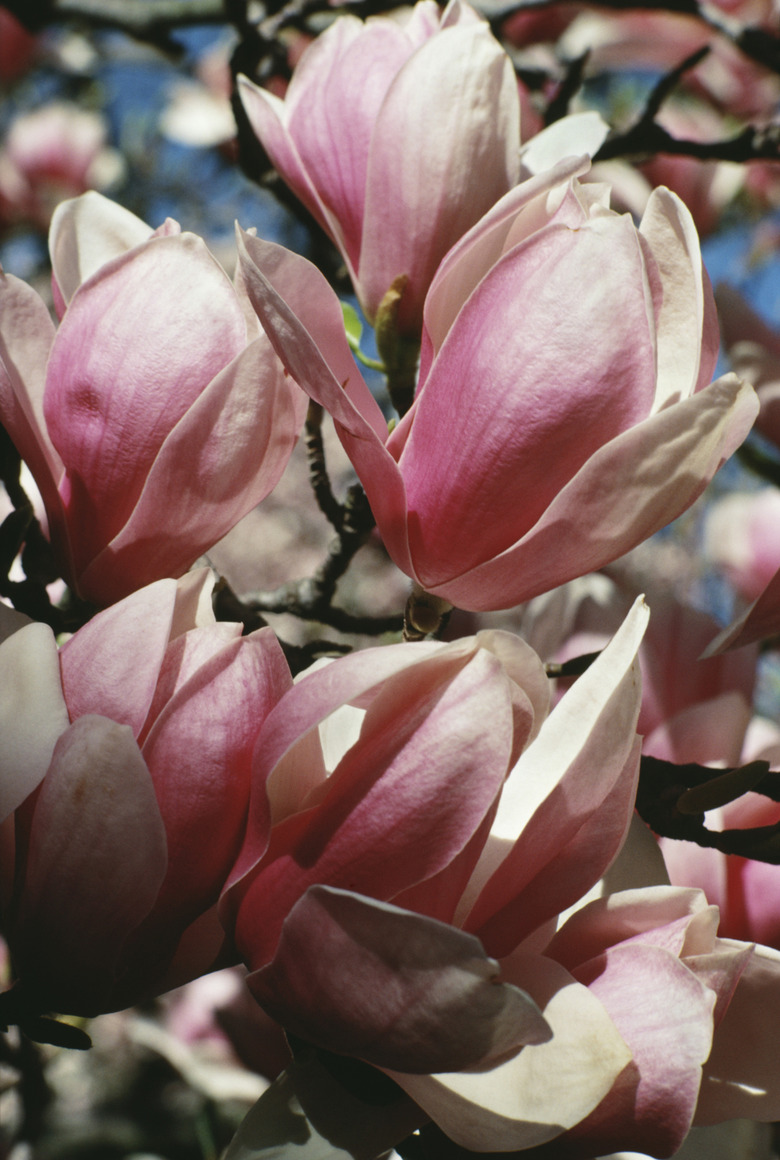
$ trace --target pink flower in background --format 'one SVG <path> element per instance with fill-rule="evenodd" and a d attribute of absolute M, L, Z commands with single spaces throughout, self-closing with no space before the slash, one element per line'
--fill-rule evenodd
<path fill-rule="evenodd" d="M 442 261 L 427 298 L 419 383 L 413 406 L 388 438 L 384 419 L 334 329 L 338 304 L 324 283 L 303 260 L 246 237 L 241 260 L 250 297 L 290 374 L 333 415 L 340 438 L 368 495 L 383 541 L 395 563 L 425 589 L 469 610 L 504 609 L 605 564 L 632 548 L 686 509 L 745 436 L 758 407 L 751 388 L 730 375 L 708 385 L 719 343 L 714 307 L 691 217 L 678 198 L 663 189 L 654 191 L 640 227 L 606 208 L 603 189 L 565 180 L 588 164 L 570 160 L 519 184 Z M 283 272 L 289 286 L 297 265 L 299 286 L 287 300 L 271 285 Z"/>
<path fill-rule="evenodd" d="M 664 838 L 661 847 L 671 881 L 678 885 L 698 887 L 704 891 L 709 901 L 718 906 L 721 916 L 720 932 L 725 937 L 755 941 L 780 951 L 780 866 L 773 864 L 722 853 L 693 843 Z M 760 794 L 747 793 L 727 805 L 707 812 L 706 822 L 709 829 L 718 830 L 776 826 L 780 819 L 780 804 Z M 748 734 L 742 762 L 763 757 L 776 769 L 780 768 L 780 730 L 771 722 L 756 720 Z M 756 745 L 755 740 L 759 737 L 768 744 Z"/>
<path fill-rule="evenodd" d="M 14 119 L 0 149 L 0 219 L 29 222 L 43 230 L 48 229 L 54 209 L 63 199 L 82 194 L 91 189 L 104 190 L 116 184 L 124 174 L 124 159 L 118 151 L 107 146 L 107 122 L 102 115 L 66 102 L 54 102 Z"/>
<path fill-rule="evenodd" d="M 2 926 L 24 994 L 39 1010 L 89 1015 L 123 1007 L 191 979 L 217 966 L 225 940 L 212 910 L 241 844 L 245 828 L 252 751 L 262 722 L 292 682 L 283 654 L 269 628 L 242 638 L 241 625 L 215 622 L 210 605 L 211 580 L 205 569 L 178 582 L 162 579 L 98 615 L 57 650 L 49 627 L 34 623 L 18 628 L 19 615 L 5 610 L 0 655 L 0 718 L 3 733 L 0 886 Z"/>
<path fill-rule="evenodd" d="M 753 713 L 752 706 L 758 650 L 752 647 L 739 653 L 700 659 L 716 630 L 716 623 L 706 614 L 668 598 L 652 601 L 652 619 L 640 655 L 643 678 L 643 700 L 638 729 L 644 735 L 643 752 L 659 758 L 681 764 L 688 762 L 734 765 L 739 763 L 747 730 Z"/>
<path fill-rule="evenodd" d="M 282 176 L 339 247 L 366 315 L 373 324 L 381 300 L 397 277 L 408 276 L 398 322 L 402 333 L 419 333 L 425 292 L 444 253 L 519 179 L 519 93 L 511 62 L 484 22 L 466 4 L 454 0 L 443 13 L 429 0 L 421 0 L 405 19 L 373 18 L 364 23 L 351 16 L 340 17 L 302 56 L 283 101 L 242 77 L 240 92 L 252 127 Z"/>
<path fill-rule="evenodd" d="M 703 553 L 715 566 L 722 570 L 736 591 L 744 600 L 753 601 L 761 594 L 780 567 L 780 489 L 768 487 L 754 493 L 736 493 L 715 501 L 707 511 L 704 527 Z"/>
<path fill-rule="evenodd" d="M 760 401 L 760 410 L 756 425 L 757 429 L 780 448 L 780 335 L 765 322 L 733 287 L 723 284 L 718 286 L 716 295 L 723 345 L 733 370 L 753 383 Z"/>
<path fill-rule="evenodd" d="M 234 286 L 201 240 L 169 221 L 156 233 L 127 211 L 94 193 L 60 206 L 49 239 L 60 328 L 53 326 L 46 305 L 30 287 L 9 275 L 0 281 L 0 418 L 33 473 L 45 503 L 52 541 L 66 579 L 83 598 L 105 605 L 162 576 L 181 574 L 272 490 L 287 463 L 305 415 L 306 397 L 286 375 L 248 304 L 240 281 Z"/>

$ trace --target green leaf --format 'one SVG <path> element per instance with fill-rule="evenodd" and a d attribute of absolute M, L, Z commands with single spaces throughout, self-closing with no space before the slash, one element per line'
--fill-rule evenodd
<path fill-rule="evenodd" d="M 356 352 L 359 350 L 363 327 L 357 312 L 350 304 L 342 301 L 341 304 L 346 334 L 349 345 L 352 350 Z"/>

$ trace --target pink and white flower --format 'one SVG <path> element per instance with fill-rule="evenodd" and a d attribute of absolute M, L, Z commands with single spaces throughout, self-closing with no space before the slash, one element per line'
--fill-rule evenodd
<path fill-rule="evenodd" d="M 170 220 L 156 232 L 119 206 L 93 193 L 59 206 L 50 235 L 55 300 L 61 320 L 56 328 L 43 301 L 28 285 L 11 276 L 0 276 L 0 418 L 35 477 L 47 511 L 51 539 L 65 577 L 80 596 L 105 605 L 162 576 L 178 576 L 272 490 L 287 463 L 305 416 L 306 397 L 288 378 L 247 302 L 241 283 L 233 284 L 200 239 Z"/>
<path fill-rule="evenodd" d="M 37 1010 L 89 1015 L 126 1006 L 214 969 L 226 944 L 213 909 L 243 840 L 248 805 L 251 758 L 260 725 L 292 681 L 280 647 L 269 628 L 242 638 L 242 625 L 215 622 L 209 601 L 213 581 L 204 569 L 179 581 L 161 580 L 100 613 L 58 650 L 51 630 L 0 606 L 0 724 L 4 741 L 0 761 L 0 915 L 21 989 Z"/>
<path fill-rule="evenodd" d="M 280 174 L 340 248 L 365 314 L 373 324 L 382 298 L 399 276 L 409 278 L 400 305 L 399 328 L 402 333 L 419 333 L 424 297 L 438 264 L 449 248 L 517 181 L 520 171 L 520 102 L 512 63 L 481 18 L 464 2 L 453 0 L 442 14 L 432 0 L 420 0 L 406 19 L 372 18 L 364 23 L 352 16 L 342 16 L 308 48 L 298 64 L 284 100 L 240 77 L 241 98 L 253 128 Z"/>
<path fill-rule="evenodd" d="M 719 343 L 715 310 L 691 216 L 677 197 L 662 189 L 654 191 L 640 226 L 608 209 L 604 188 L 580 184 L 573 175 L 587 169 L 587 160 L 568 159 L 518 185 L 452 249 L 439 267 L 426 299 L 421 364 L 415 402 L 391 434 L 335 328 L 338 304 L 322 279 L 301 259 L 249 237 L 240 245 L 242 268 L 253 304 L 291 375 L 333 415 L 338 433 L 368 496 L 381 535 L 394 562 L 426 590 L 468 610 L 507 608 L 618 558 L 685 510 L 748 432 L 758 408 L 753 390 L 732 375 L 710 383 Z M 291 286 L 297 268 L 298 287 L 288 299 L 273 283 L 283 275 Z"/>

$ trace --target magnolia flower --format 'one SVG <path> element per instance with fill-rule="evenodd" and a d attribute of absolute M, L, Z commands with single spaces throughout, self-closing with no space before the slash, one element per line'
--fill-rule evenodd
<path fill-rule="evenodd" d="M 541 666 L 531 650 L 509 635 L 492 631 L 450 644 L 401 645 L 357 654 L 306 674 L 268 716 L 257 743 L 247 840 L 221 900 L 221 914 L 250 970 L 247 983 L 260 1004 L 289 1030 L 315 1044 L 385 1069 L 455 1144 L 477 1151 L 516 1151 L 554 1142 L 552 1155 L 594 1156 L 618 1147 L 641 1147 L 666 1156 L 681 1143 L 695 1115 L 705 1062 L 731 996 L 741 977 L 764 993 L 780 966 L 761 951 L 754 969 L 751 947 L 716 939 L 717 912 L 698 891 L 651 885 L 608 895 L 582 906 L 555 932 L 560 912 L 577 904 L 615 859 L 629 829 L 638 772 L 640 686 L 636 656 L 648 612 L 639 602 L 602 655 L 546 718 Z M 731 1108 L 738 1106 L 749 1071 L 732 1062 L 726 1083 Z M 766 1036 L 748 1079 L 768 1081 L 774 1059 Z M 775 1091 L 761 1113 L 778 1110 Z"/>
<path fill-rule="evenodd" d="M 767 487 L 755 492 L 730 494 L 712 503 L 705 516 L 703 550 L 705 557 L 722 570 L 738 594 L 747 601 L 753 601 L 759 597 L 780 567 L 780 490 L 775 487 Z"/>
<path fill-rule="evenodd" d="M 125 165 L 121 152 L 107 146 L 108 122 L 100 113 L 58 100 L 13 119 L 0 151 L 0 215 L 13 221 L 18 219 L 31 222 L 43 231 L 48 228 L 55 208 L 60 201 L 92 189 L 108 189 L 124 176 Z"/>
<path fill-rule="evenodd" d="M 631 219 L 608 210 L 604 188 L 580 185 L 571 175 L 587 168 L 587 162 L 568 159 L 516 186 L 451 250 L 437 271 L 426 300 L 419 383 L 413 406 L 391 433 L 335 329 L 338 305 L 326 285 L 305 261 L 247 236 L 240 245 L 242 267 L 251 299 L 290 374 L 333 415 L 340 438 L 364 486 L 382 538 L 394 562 L 426 590 L 471 611 L 509 607 L 614 560 L 684 511 L 745 436 L 757 412 L 755 393 L 732 375 L 708 385 L 719 345 L 714 307 L 690 215 L 678 198 L 663 189 L 654 191 L 638 231 Z M 279 279 L 293 286 L 296 268 L 298 284 L 286 300 Z"/>
<path fill-rule="evenodd" d="M 756 425 L 757 429 L 776 445 L 780 447 L 780 335 L 765 322 L 733 287 L 723 283 L 717 287 L 716 296 L 724 347 L 733 371 L 747 378 L 754 386 L 760 400 L 760 410 Z"/>
<path fill-rule="evenodd" d="M 407 277 L 398 319 L 400 332 L 419 334 L 424 296 L 443 254 L 519 179 L 519 93 L 511 62 L 486 25 L 467 4 L 453 0 L 442 14 L 432 0 L 421 0 L 404 21 L 389 17 L 373 18 L 364 23 L 349 15 L 340 18 L 304 52 L 283 100 L 240 77 L 240 94 L 251 124 L 278 171 L 339 247 L 366 315 L 373 323 L 382 300 L 396 278 Z"/>
<path fill-rule="evenodd" d="M 45 503 L 51 538 L 66 579 L 82 597 L 104 605 L 163 575 L 179 575 L 273 489 L 287 462 L 305 415 L 306 397 L 285 375 L 246 300 L 240 281 L 234 286 L 201 241 L 170 220 L 155 232 L 122 208 L 93 193 L 61 205 L 54 217 L 50 238 L 55 300 L 61 321 L 56 329 L 42 300 L 27 284 L 0 274 L 0 418 L 33 473 Z"/>
<path fill-rule="evenodd" d="M 97 615 L 58 650 L 49 627 L 35 622 L 18 628 L 19 615 L 0 606 L 0 725 L 4 742 L 0 756 L 0 915 L 27 1006 L 86 1016 L 123 1007 L 213 969 L 225 944 L 212 910 L 242 842 L 248 801 L 251 753 L 262 722 L 292 681 L 286 663 L 270 628 L 242 637 L 240 624 L 216 623 L 211 611 L 209 574 L 204 570 L 179 580 L 161 580 Z"/>

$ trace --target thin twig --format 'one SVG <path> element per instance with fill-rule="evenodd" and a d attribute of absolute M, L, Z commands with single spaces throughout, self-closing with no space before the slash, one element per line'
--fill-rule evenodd
<path fill-rule="evenodd" d="M 335 499 L 328 474 L 322 435 L 323 407 L 312 400 L 309 404 L 305 426 L 305 443 L 308 460 L 310 482 L 320 509 L 337 532 L 341 532 L 344 526 L 345 508 Z"/>

